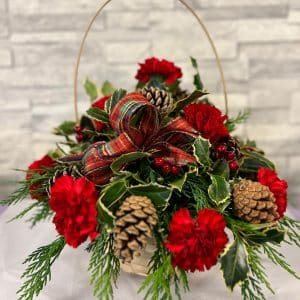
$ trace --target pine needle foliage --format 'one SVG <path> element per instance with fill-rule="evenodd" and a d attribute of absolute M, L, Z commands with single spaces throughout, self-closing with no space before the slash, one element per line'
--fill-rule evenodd
<path fill-rule="evenodd" d="M 231 132 L 235 130 L 237 125 L 240 124 L 245 123 L 249 117 L 250 116 L 250 112 L 251 111 L 247 110 L 243 112 L 239 112 L 237 116 L 234 118 L 232 118 L 228 119 L 225 125 L 228 129 Z"/>
<path fill-rule="evenodd" d="M 174 268 L 171 263 L 171 256 L 162 245 L 161 241 L 159 241 L 155 252 L 151 260 L 149 273 L 139 289 L 139 293 L 145 291 L 144 300 L 173 300 L 172 285 L 174 283 L 174 288 L 175 294 L 178 300 L 182 300 L 181 293 L 181 286 L 184 292 L 189 290 L 188 282 L 186 274 L 183 270 Z"/>
<path fill-rule="evenodd" d="M 113 299 L 113 289 L 115 285 L 120 272 L 120 263 L 118 258 L 114 254 L 113 235 L 103 231 L 99 237 L 90 245 L 89 250 L 91 254 L 88 271 L 89 270 L 91 274 L 91 278 L 90 282 L 94 289 L 94 295 L 97 299 L 102 300 L 108 300 Z"/>
<path fill-rule="evenodd" d="M 43 246 L 32 252 L 24 262 L 27 266 L 21 278 L 25 278 L 25 281 L 17 293 L 19 295 L 18 300 L 32 300 L 36 296 L 38 296 L 47 283 L 51 280 L 51 267 L 54 262 L 58 257 L 63 249 L 65 245 L 65 241 L 63 237 L 59 237 L 53 242 L 45 246 Z"/>
<path fill-rule="evenodd" d="M 282 229 L 286 231 L 285 237 L 286 236 L 285 242 L 289 244 L 293 244 L 299 247 L 300 247 L 300 222 L 292 219 L 286 216 L 285 216 L 279 221 L 279 225 Z"/>

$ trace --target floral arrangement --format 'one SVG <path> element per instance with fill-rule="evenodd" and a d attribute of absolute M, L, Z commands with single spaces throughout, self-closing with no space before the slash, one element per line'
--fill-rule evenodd
<path fill-rule="evenodd" d="M 133 263 L 143 252 L 149 243 L 155 244 L 155 251 L 148 265 L 147 275 L 140 290 L 145 292 L 145 299 L 172 299 L 172 285 L 177 297 L 181 299 L 180 292 L 188 290 L 187 272 L 207 271 L 219 263 L 227 287 L 231 290 L 240 285 L 243 299 L 261 300 L 266 299 L 263 293 L 263 286 L 273 292 L 261 260 L 262 254 L 297 278 L 299 277 L 285 260 L 278 247 L 283 242 L 300 246 L 300 223 L 285 215 L 287 204 L 287 183 L 278 177 L 274 165 L 252 141 L 245 141 L 232 135 L 236 125 L 246 120 L 248 113 L 240 113 L 236 118 L 230 118 L 213 105 L 207 97 L 208 93 L 204 88 L 195 59 L 191 59 L 195 73 L 193 81 L 196 90 L 191 93 L 182 89 L 180 81 L 182 74 L 180 67 L 164 59 L 150 58 L 141 64 L 135 78 L 139 81 L 134 92 L 128 93 L 106 81 L 101 88 L 88 79 L 83 83 L 91 101 L 91 106 L 78 124 L 72 121 L 65 121 L 53 131 L 57 135 L 63 137 L 54 150 L 30 165 L 18 190 L 5 200 L 1 201 L 1 205 L 15 205 L 29 196 L 33 199 L 28 207 L 14 218 L 20 218 L 32 212 L 29 222 L 34 226 L 41 221 L 51 219 L 59 236 L 53 243 L 36 249 L 25 261 L 27 267 L 23 275 L 24 283 L 18 292 L 19 299 L 28 300 L 39 294 L 50 278 L 52 265 L 66 245 L 76 248 L 87 241 L 86 250 L 90 255 L 89 269 L 95 297 L 99 299 L 110 299 L 122 265 Z"/>

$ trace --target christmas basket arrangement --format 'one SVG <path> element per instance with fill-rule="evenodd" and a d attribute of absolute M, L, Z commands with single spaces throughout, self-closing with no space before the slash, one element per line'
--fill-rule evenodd
<path fill-rule="evenodd" d="M 235 136 L 233 132 L 238 124 L 246 120 L 248 113 L 241 113 L 233 118 L 228 116 L 226 87 L 220 61 L 211 38 L 201 20 L 184 1 L 180 0 L 196 17 L 208 37 L 216 56 L 225 94 L 226 111 L 224 115 L 210 100 L 201 80 L 196 59 L 190 58 L 196 74 L 191 79 L 195 87 L 194 91 L 183 90 L 180 80 L 183 75 L 180 67 L 165 59 L 150 58 L 141 63 L 135 77 L 137 81 L 136 89 L 130 92 L 116 88 L 108 80 L 100 87 L 87 78 L 84 85 L 92 105 L 83 116 L 78 117 L 77 100 L 77 81 L 80 58 L 85 40 L 93 23 L 109 0 L 99 9 L 89 25 L 80 48 L 75 75 L 75 101 L 76 121 L 65 121 L 54 130 L 55 134 L 64 138 L 49 153 L 29 166 L 24 179 L 17 190 L 5 200 L 1 201 L 1 205 L 14 205 L 24 200 L 30 195 L 32 199 L 28 207 L 17 215 L 16 220 L 32 212 L 28 221 L 34 226 L 41 221 L 50 220 L 54 223 L 58 236 L 55 241 L 36 250 L 25 260 L 26 268 L 22 277 L 25 281 L 18 292 L 19 299 L 29 300 L 38 295 L 51 277 L 51 266 L 67 245 L 75 248 L 86 242 L 86 255 L 90 255 L 89 269 L 95 297 L 100 300 L 111 299 L 120 269 L 146 276 L 140 289 L 144 294 L 145 299 L 181 299 L 181 291 L 188 291 L 187 272 L 205 272 L 218 264 L 227 287 L 232 290 L 239 285 L 243 299 L 264 300 L 264 287 L 274 293 L 262 263 L 262 256 L 268 257 L 275 265 L 279 265 L 295 277 L 299 278 L 286 261 L 280 250 L 281 242 L 300 246 L 300 223 L 285 215 L 287 204 L 287 182 L 279 178 L 274 165 L 256 145 L 254 141 L 244 140 Z"/>

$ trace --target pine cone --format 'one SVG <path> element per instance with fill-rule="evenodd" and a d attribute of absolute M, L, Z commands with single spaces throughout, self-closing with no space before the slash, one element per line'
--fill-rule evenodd
<path fill-rule="evenodd" d="M 274 221 L 279 217 L 277 210 L 277 206 L 275 202 L 275 198 L 273 194 L 269 189 L 269 187 L 263 185 L 258 182 L 254 182 L 250 180 L 243 179 L 238 183 L 234 185 L 233 190 L 234 205 L 235 215 L 240 218 L 250 223 L 256 224 L 261 223 L 266 223 Z"/>
<path fill-rule="evenodd" d="M 142 91 L 143 96 L 145 96 L 150 103 L 157 107 L 158 110 L 161 115 L 167 115 L 171 110 L 173 106 L 173 99 L 171 95 L 167 92 L 163 90 L 153 87 L 144 87 Z"/>
<path fill-rule="evenodd" d="M 125 199 L 125 200 L 116 213 L 117 218 L 116 222 L 116 226 L 114 230 L 115 250 L 117 256 L 121 258 L 125 262 L 131 262 L 134 256 L 140 256 L 140 251 L 146 247 L 147 243 L 147 239 L 151 237 L 153 229 L 157 222 L 158 218 L 155 207 L 150 199 L 146 197 L 136 196 L 131 196 Z"/>

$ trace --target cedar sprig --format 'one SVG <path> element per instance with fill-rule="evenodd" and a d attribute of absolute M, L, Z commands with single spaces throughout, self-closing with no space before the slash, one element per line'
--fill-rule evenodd
<path fill-rule="evenodd" d="M 113 287 L 116 286 L 116 282 L 120 272 L 120 262 L 118 258 L 114 255 L 114 245 L 113 238 L 112 234 L 108 234 L 107 232 L 103 231 L 99 237 L 91 244 L 88 250 L 92 253 L 91 254 L 88 271 L 89 270 L 91 274 L 90 284 L 94 286 L 94 296 L 101 300 L 108 300 L 113 299 Z"/>
<path fill-rule="evenodd" d="M 248 110 L 244 111 L 240 111 L 236 117 L 228 119 L 225 125 L 229 131 L 230 132 L 234 131 L 236 129 L 236 125 L 240 124 L 245 123 L 250 116 L 250 111 Z"/>
<path fill-rule="evenodd" d="M 32 300 L 36 296 L 38 296 L 47 283 L 51 280 L 51 267 L 54 262 L 59 256 L 65 245 L 65 241 L 63 237 L 60 237 L 51 243 L 45 246 L 40 247 L 29 255 L 27 259 L 23 263 L 28 265 L 21 278 L 25 278 L 25 281 L 17 293 L 19 295 L 18 300 Z"/>
<path fill-rule="evenodd" d="M 293 244 L 299 247 L 300 247 L 300 222 L 292 219 L 286 216 L 285 216 L 279 221 L 279 225 L 282 229 L 286 231 L 286 237 L 285 242 L 289 244 Z"/>
<path fill-rule="evenodd" d="M 160 238 L 157 238 L 157 248 L 150 262 L 150 266 L 149 273 L 139 289 L 139 293 L 145 291 L 144 300 L 173 300 L 172 289 L 172 282 L 174 285 L 174 290 L 178 300 L 182 300 L 181 293 L 181 287 L 185 293 L 189 290 L 188 282 L 186 274 L 183 270 L 177 269 L 174 268 L 171 263 L 171 254 L 167 252 L 162 243 Z"/>

